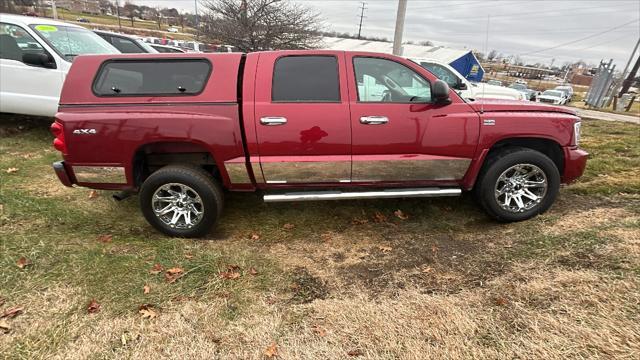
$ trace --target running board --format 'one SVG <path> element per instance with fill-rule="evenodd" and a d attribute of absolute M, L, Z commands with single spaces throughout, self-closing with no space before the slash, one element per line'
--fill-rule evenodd
<path fill-rule="evenodd" d="M 393 198 L 416 197 L 429 197 L 452 196 L 459 196 L 462 190 L 458 188 L 412 188 L 410 189 L 393 189 L 373 191 L 352 192 L 334 191 L 319 191 L 297 192 L 278 194 L 272 194 L 264 195 L 264 202 L 271 202 L 306 201 L 327 200 L 343 200 L 356 199 L 379 198 Z"/>

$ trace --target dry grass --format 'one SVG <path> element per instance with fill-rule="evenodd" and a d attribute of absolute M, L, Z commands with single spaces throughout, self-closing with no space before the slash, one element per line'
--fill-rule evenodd
<path fill-rule="evenodd" d="M 5 321 L 12 327 L 7 334 L 0 333 L 0 358 L 58 359 L 129 358 L 144 359 L 177 358 L 262 359 L 269 344 L 276 342 L 280 359 L 292 359 L 545 358 L 608 358 L 635 359 L 640 357 L 640 188 L 628 174 L 635 171 L 640 145 L 632 143 L 638 128 L 627 124 L 585 122 L 584 145 L 593 155 L 583 181 L 563 189 L 553 210 L 527 222 L 500 225 L 488 219 L 468 198 L 367 201 L 264 205 L 252 194 L 229 194 L 226 211 L 218 229 L 203 241 L 165 239 L 144 223 L 136 207 L 136 199 L 114 204 L 106 191 L 89 200 L 88 190 L 62 188 L 52 175 L 48 164 L 58 156 L 50 150 L 46 124 L 21 122 L 22 130 L 6 119 L 0 125 L 0 205 L 0 313 L 14 306 L 24 306 L 24 313 Z M 184 269 L 187 274 L 174 283 L 167 283 L 161 274 L 148 273 L 155 263 Z M 144 320 L 137 309 L 144 303 L 152 304 L 158 317 Z M 219 274 L 236 264 L 241 275 L 238 280 L 224 280 Z M 94 298 L 102 305 L 98 313 L 87 314 L 87 304 Z M 33 263 L 22 270 L 15 263 L 23 255 Z M 98 242 L 100 234 L 113 234 L 111 242 Z M 400 208 L 409 219 L 400 219 L 393 214 Z M 19 167 L 18 173 L 6 174 L 8 167 Z M 143 285 L 150 285 L 150 294 L 143 294 Z"/>

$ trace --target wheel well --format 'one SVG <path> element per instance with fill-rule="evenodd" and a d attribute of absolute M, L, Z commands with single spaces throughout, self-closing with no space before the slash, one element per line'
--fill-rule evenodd
<path fill-rule="evenodd" d="M 149 175 L 166 165 L 173 164 L 189 164 L 196 165 L 201 167 L 214 176 L 217 180 L 221 181 L 221 176 L 212 154 L 203 146 L 198 144 L 187 142 L 158 142 L 145 145 L 139 148 L 136 152 L 133 159 L 133 169 L 135 186 L 139 187 Z"/>
<path fill-rule="evenodd" d="M 504 149 L 510 147 L 520 147 L 529 148 L 541 152 L 550 158 L 554 163 L 558 169 L 558 171 L 562 174 L 564 167 L 564 155 L 561 146 L 556 142 L 552 140 L 540 138 L 508 138 L 500 141 L 493 145 L 487 157 L 487 159 L 503 150 Z"/>

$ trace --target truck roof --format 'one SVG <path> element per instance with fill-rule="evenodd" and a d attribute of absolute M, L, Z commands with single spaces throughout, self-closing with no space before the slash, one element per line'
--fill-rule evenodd
<path fill-rule="evenodd" d="M 78 28 L 82 28 L 81 26 L 65 22 L 39 17 L 37 17 L 18 15 L 2 13 L 0 15 L 0 21 L 20 25 L 27 27 L 31 25 L 52 25 L 73 27 Z"/>

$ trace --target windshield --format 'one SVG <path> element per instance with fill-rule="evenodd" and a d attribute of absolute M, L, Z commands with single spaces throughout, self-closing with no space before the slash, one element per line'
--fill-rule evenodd
<path fill-rule="evenodd" d="M 518 90 L 525 90 L 528 88 L 524 85 L 520 84 L 513 83 L 515 84 L 511 84 L 510 87 L 511 88 Z"/>
<path fill-rule="evenodd" d="M 550 96 L 555 97 L 562 97 L 562 92 L 558 91 L 546 90 L 548 91 L 544 91 L 542 95 Z"/>
<path fill-rule="evenodd" d="M 32 25 L 33 29 L 62 56 L 67 60 L 72 61 L 75 56 L 86 54 L 116 54 L 120 52 L 117 49 L 92 31 L 82 28 L 54 25 Z"/>

